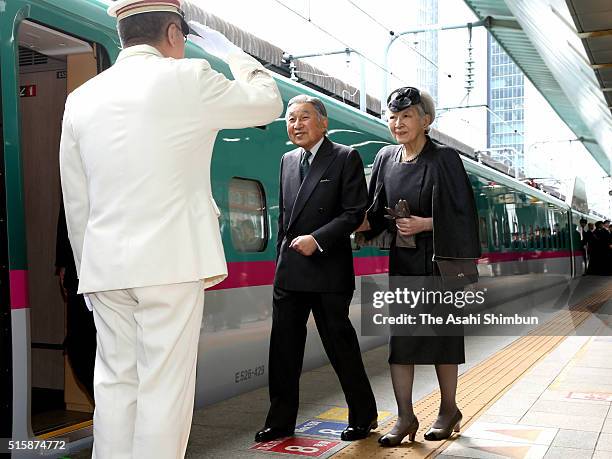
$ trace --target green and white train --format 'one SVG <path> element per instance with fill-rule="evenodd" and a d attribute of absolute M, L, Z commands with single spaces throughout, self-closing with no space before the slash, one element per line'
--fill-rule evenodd
<path fill-rule="evenodd" d="M 0 237 L 0 438 L 19 440 L 66 440 L 67 451 L 78 449 L 91 441 L 91 414 L 72 377 L 63 353 L 65 309 L 54 272 L 56 226 L 60 200 L 58 149 L 64 103 L 68 92 L 112 64 L 120 51 L 114 20 L 106 15 L 107 3 L 101 0 L 0 0 L 0 88 L 1 92 Z M 196 405 L 202 406 L 266 384 L 268 340 L 271 323 L 271 300 L 277 227 L 279 159 L 291 147 L 283 118 L 265 127 L 219 132 L 212 162 L 212 191 L 221 211 L 221 228 L 230 277 L 207 294 L 200 341 Z M 436 131 L 431 136 L 460 150 L 473 187 L 478 207 L 483 256 L 478 265 L 482 278 L 503 292 L 509 276 L 531 286 L 544 285 L 549 277 L 568 279 L 583 274 L 583 262 L 575 229 L 582 214 L 574 211 L 564 202 L 474 160 L 472 149 Z M 276 79 L 285 102 L 301 92 L 321 96 L 328 109 L 330 139 L 359 149 L 365 165 L 372 164 L 378 149 L 392 141 L 384 121 L 280 75 Z M 387 252 L 372 248 L 354 248 L 356 275 L 384 275 L 387 269 Z M 307 345 L 304 368 L 319 366 L 327 360 L 316 333 L 310 333 Z M 187 56 L 208 58 L 215 68 L 229 76 L 228 66 L 189 44 Z M 382 337 L 360 337 L 363 350 L 382 344 Z M 355 295 L 351 316 L 359 330 L 359 295 Z M 13 457 L 38 457 L 38 450 L 13 450 Z"/>

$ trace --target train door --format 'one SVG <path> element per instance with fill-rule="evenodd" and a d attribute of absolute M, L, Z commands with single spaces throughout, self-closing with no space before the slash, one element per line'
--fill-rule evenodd
<path fill-rule="evenodd" d="M 12 339 L 12 380 L 11 384 L 12 408 L 11 433 L 1 437 L 23 440 L 58 438 L 72 442 L 70 450 L 90 441 L 93 404 L 76 381 L 64 351 L 67 312 L 55 270 L 57 232 L 61 198 L 58 155 L 64 105 L 68 93 L 111 64 L 105 49 L 94 41 L 80 37 L 91 35 L 116 51 L 115 42 L 101 29 L 92 27 L 92 23 L 57 8 L 43 8 L 25 1 L 16 1 L 3 13 L 2 24 L 10 24 L 15 39 L 8 49 L 12 56 L 2 59 L 3 67 L 2 86 L 14 88 L 9 106 L 4 108 L 4 120 L 11 120 L 10 139 L 4 143 L 10 147 L 6 169 L 6 196 L 8 219 L 8 234 Z M 7 379 L 3 375 L 0 381 L 1 390 Z M 4 368 L 4 344 L 0 364 Z M 2 295 L 0 309 L 5 307 Z M 0 289 L 3 296 L 9 289 Z"/>
<path fill-rule="evenodd" d="M 0 417 L 0 438 L 11 438 L 12 402 L 12 376 L 11 313 L 9 297 L 9 290 L 5 286 L 9 285 L 8 266 L 7 239 L 5 186 L 4 181 L 5 172 L 4 161 L 4 132 L 2 95 L 2 71 L 0 67 L 0 376 L 0 413 L 4 413 Z"/>

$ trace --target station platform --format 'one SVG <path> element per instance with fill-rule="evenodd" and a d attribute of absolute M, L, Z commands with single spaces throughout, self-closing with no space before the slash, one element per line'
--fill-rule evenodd
<path fill-rule="evenodd" d="M 434 442 L 424 440 L 423 434 L 435 420 L 439 403 L 438 386 L 433 366 L 416 366 L 414 389 L 415 410 L 421 426 L 414 443 L 406 440 L 397 448 L 382 448 L 377 441 L 378 437 L 391 429 L 396 419 L 396 407 L 387 360 L 387 347 L 383 346 L 363 353 L 363 358 L 377 401 L 379 412 L 379 427 L 366 439 L 355 442 L 342 442 L 339 437 L 347 422 L 346 402 L 334 372 L 330 365 L 303 373 L 301 380 L 301 403 L 295 436 L 266 443 L 254 443 L 254 433 L 263 426 L 269 404 L 267 386 L 195 412 L 186 458 L 192 459 L 215 458 L 258 458 L 283 456 L 333 458 L 457 457 L 480 458 L 611 458 L 612 453 L 612 281 L 609 277 L 582 281 L 581 290 L 572 295 L 572 303 L 523 336 L 466 336 L 466 364 L 461 364 L 457 400 L 464 417 L 460 432 L 446 441 Z M 72 458 L 88 458 L 91 451 L 83 451 Z"/>

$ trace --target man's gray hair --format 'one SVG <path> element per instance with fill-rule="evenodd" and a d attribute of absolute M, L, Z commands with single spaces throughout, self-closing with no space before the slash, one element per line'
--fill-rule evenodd
<path fill-rule="evenodd" d="M 314 108 L 320 118 L 328 118 L 327 111 L 323 103 L 319 98 L 303 94 L 296 96 L 289 100 L 286 113 L 288 113 L 289 109 L 292 105 L 297 104 L 310 103 Z"/>

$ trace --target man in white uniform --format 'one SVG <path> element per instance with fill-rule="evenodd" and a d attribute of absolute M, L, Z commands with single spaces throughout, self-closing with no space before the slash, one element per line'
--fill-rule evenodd
<path fill-rule="evenodd" d="M 61 177 L 68 231 L 79 276 L 79 293 L 84 293 L 92 306 L 98 335 L 94 382 L 96 405 L 94 417 L 94 458 L 179 459 L 185 455 L 193 411 L 197 350 L 204 300 L 204 289 L 221 282 L 228 274 L 218 224 L 219 213 L 211 192 L 210 167 L 213 145 L 219 129 L 265 125 L 280 116 L 283 104 L 274 80 L 260 64 L 228 41 L 222 34 L 193 22 L 192 27 L 200 36 L 189 37 L 206 51 L 227 62 L 236 80 L 230 80 L 213 70 L 205 59 L 183 59 L 188 29 L 178 0 L 119 0 L 107 12 L 118 19 L 118 28 L 123 48 L 115 64 L 74 91 L 66 101 L 60 150 Z"/>

